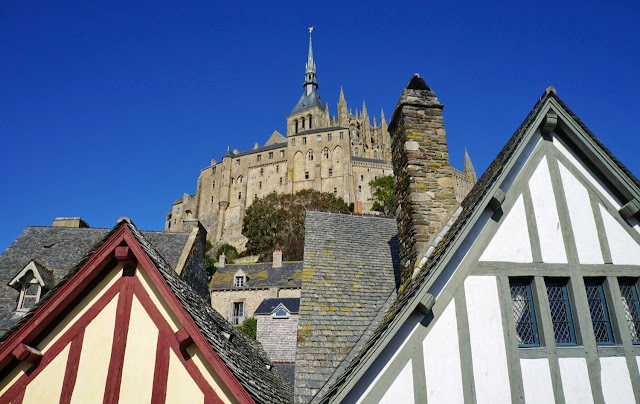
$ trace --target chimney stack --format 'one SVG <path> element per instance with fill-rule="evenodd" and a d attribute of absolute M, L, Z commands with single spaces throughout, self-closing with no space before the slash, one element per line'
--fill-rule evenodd
<path fill-rule="evenodd" d="M 392 142 L 392 160 L 395 179 L 395 191 L 398 208 L 396 217 L 398 226 L 400 258 L 407 270 L 402 272 L 402 280 L 406 279 L 419 256 L 425 253 L 435 238 L 442 224 L 446 222 L 457 206 L 451 167 L 450 168 L 442 111 L 443 107 L 434 93 L 419 75 L 415 74 L 403 91 L 388 127 Z"/>
<path fill-rule="evenodd" d="M 273 255 L 272 267 L 275 268 L 281 268 L 283 263 L 282 258 L 282 250 L 278 249 L 276 250 L 274 250 Z"/>
<path fill-rule="evenodd" d="M 89 226 L 82 218 L 78 217 L 58 217 L 53 219 L 52 227 L 76 228 L 89 228 Z"/>
<path fill-rule="evenodd" d="M 219 268 L 224 268 L 226 263 L 226 257 L 224 252 L 222 252 L 219 257 L 218 269 Z"/>

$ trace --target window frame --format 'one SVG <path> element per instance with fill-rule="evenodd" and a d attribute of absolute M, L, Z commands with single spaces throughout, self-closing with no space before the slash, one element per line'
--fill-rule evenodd
<path fill-rule="evenodd" d="M 638 292 L 638 279 L 622 278 L 618 279 L 618 280 L 622 302 L 622 306 L 624 310 L 626 327 L 629 331 L 632 344 L 636 345 L 640 345 L 640 295 Z M 631 292 L 632 307 L 635 307 L 635 319 L 633 313 L 629 313 L 627 306 L 627 295 L 622 291 L 623 286 L 629 287 Z M 636 336 L 634 340 L 634 332 Z"/>
<path fill-rule="evenodd" d="M 572 306 L 568 286 L 569 279 L 564 279 L 544 278 L 545 286 L 545 290 L 547 294 L 547 303 L 549 306 L 549 312 L 551 316 L 551 322 L 555 344 L 560 347 L 574 346 L 578 346 L 577 334 L 576 332 Z M 554 318 L 554 314 L 552 310 L 551 301 L 549 294 L 549 287 L 559 287 L 562 293 L 566 318 L 569 329 L 570 341 L 566 342 L 559 342 L 556 333 L 556 323 L 559 323 Z"/>
<path fill-rule="evenodd" d="M 529 307 L 530 319 L 533 337 L 533 343 L 518 343 L 518 348 L 536 348 L 541 346 L 540 331 L 538 325 L 536 305 L 534 298 L 532 285 L 533 281 L 532 279 L 512 278 L 509 281 L 509 285 L 511 308 L 512 315 L 514 316 L 515 334 L 517 340 L 518 338 L 518 327 L 519 323 L 516 319 L 515 306 L 513 296 L 513 287 L 520 287 L 524 286 L 527 294 L 527 298 Z"/>
<path fill-rule="evenodd" d="M 596 278 L 584 278 L 585 292 L 587 295 L 587 299 L 591 321 L 594 338 L 597 346 L 611 346 L 616 344 L 616 339 L 614 334 L 612 320 L 609 311 L 609 304 L 608 306 L 604 286 L 604 280 Z M 594 314 L 592 310 L 591 302 L 596 299 L 590 299 L 587 291 L 589 287 L 596 287 L 598 290 L 598 294 L 601 305 L 600 307 L 604 315 L 603 320 L 599 320 L 598 323 L 604 323 L 608 337 L 608 341 L 598 341 L 594 324 Z"/>

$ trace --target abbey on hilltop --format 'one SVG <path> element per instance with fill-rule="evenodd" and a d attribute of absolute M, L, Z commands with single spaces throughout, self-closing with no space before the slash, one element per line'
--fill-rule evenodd
<path fill-rule="evenodd" d="M 212 160 L 210 166 L 201 170 L 195 194 L 184 194 L 182 198 L 176 200 L 166 216 L 165 231 L 174 232 L 189 231 L 198 220 L 208 232 L 208 239 L 214 243 L 226 242 L 243 249 L 247 239 L 241 234 L 244 213 L 255 198 L 263 197 L 273 192 L 282 193 L 293 193 L 306 189 L 314 189 L 323 192 L 329 192 L 344 199 L 348 203 L 354 203 L 356 213 L 368 212 L 372 205 L 369 182 L 383 176 L 392 175 L 391 154 L 391 144 L 384 112 L 381 111 L 379 124 L 374 116 L 372 124 L 364 101 L 361 110 L 352 115 L 341 89 L 337 106 L 337 116 L 331 116 L 328 107 L 319 96 L 310 27 L 309 47 L 302 95 L 288 116 L 286 137 L 275 130 L 263 146 L 256 143 L 253 149 L 242 152 L 227 150 L 221 161 Z M 453 179 L 458 199 L 462 200 L 476 181 L 476 175 L 468 155 L 465 155 L 465 164 L 463 173 L 454 169 Z"/>

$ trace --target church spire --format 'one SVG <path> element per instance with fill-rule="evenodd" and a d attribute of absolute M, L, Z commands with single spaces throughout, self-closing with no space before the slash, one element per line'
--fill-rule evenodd
<path fill-rule="evenodd" d="M 465 148 L 464 169 L 464 173 L 468 175 L 469 177 L 473 179 L 474 183 L 477 180 L 476 173 L 466 148 Z"/>
<path fill-rule="evenodd" d="M 309 42 L 308 59 L 306 64 L 305 81 L 303 85 L 305 89 L 306 94 L 310 94 L 314 90 L 318 88 L 318 85 L 316 77 L 316 67 L 315 63 L 313 59 L 312 40 L 312 35 L 313 27 L 309 27 Z"/>

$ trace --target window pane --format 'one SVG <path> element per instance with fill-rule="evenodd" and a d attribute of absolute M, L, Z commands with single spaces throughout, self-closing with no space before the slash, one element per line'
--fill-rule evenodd
<path fill-rule="evenodd" d="M 516 334 L 519 346 L 523 347 L 530 346 L 535 346 L 539 345 L 538 335 L 530 284 L 525 283 L 513 282 L 510 287 L 513 306 L 513 311 L 516 328 Z"/>
<path fill-rule="evenodd" d="M 612 344 L 614 342 L 608 313 L 602 284 L 594 281 L 585 281 L 586 290 L 596 342 L 598 344 Z"/>
<path fill-rule="evenodd" d="M 35 306 L 35 305 L 37 301 L 35 296 L 25 296 L 23 300 L 22 308 L 25 309 L 30 309 Z"/>
<path fill-rule="evenodd" d="M 547 282 L 547 291 L 556 343 L 560 345 L 575 344 L 576 342 L 570 307 L 566 285 L 561 283 Z"/>
<path fill-rule="evenodd" d="M 637 289 L 635 283 L 630 281 L 620 281 L 620 290 L 621 292 L 623 305 L 625 310 L 625 314 L 629 329 L 632 341 L 635 343 L 640 343 L 640 303 Z"/>
<path fill-rule="evenodd" d="M 25 295 L 28 296 L 37 296 L 37 293 L 40 287 L 38 284 L 35 284 L 31 283 L 27 285 L 25 289 Z"/>

